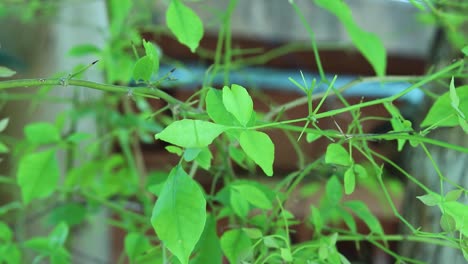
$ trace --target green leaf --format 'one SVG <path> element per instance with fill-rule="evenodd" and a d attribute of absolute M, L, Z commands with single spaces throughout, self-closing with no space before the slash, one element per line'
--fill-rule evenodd
<path fill-rule="evenodd" d="M 341 200 L 343 195 L 343 188 L 337 176 L 334 175 L 327 181 L 326 186 L 326 197 L 327 199 L 333 206 L 338 204 Z"/>
<path fill-rule="evenodd" d="M 24 130 L 27 140 L 32 143 L 39 144 L 46 144 L 55 143 L 60 141 L 61 137 L 59 132 L 57 128 L 53 125 L 49 123 L 37 122 L 39 123 L 34 123 L 26 126 Z"/>
<path fill-rule="evenodd" d="M 324 224 L 323 220 L 320 213 L 319 209 L 318 209 L 312 205 L 311 206 L 311 219 L 314 229 L 315 234 L 320 234 Z"/>
<path fill-rule="evenodd" d="M 13 233 L 9 226 L 5 223 L 1 221 L 0 222 L 0 244 L 7 243 L 11 241 L 13 236 Z"/>
<path fill-rule="evenodd" d="M 331 143 L 327 148 L 325 158 L 325 162 L 328 164 L 335 164 L 344 166 L 348 166 L 353 165 L 351 161 L 350 156 L 347 151 L 344 147 L 338 144 L 334 143 Z"/>
<path fill-rule="evenodd" d="M 59 171 L 58 163 L 54 150 L 48 150 L 40 152 L 25 155 L 19 162 L 17 175 L 18 183 L 21 189 L 22 197 L 25 204 L 27 204 L 34 199 L 47 197 L 52 194 L 56 187 L 58 182 L 60 172 Z"/>
<path fill-rule="evenodd" d="M 66 223 L 69 226 L 74 226 L 82 223 L 85 219 L 87 211 L 85 207 L 81 204 L 77 202 L 70 202 L 59 206 L 53 209 L 49 215 L 48 219 L 48 223 L 52 225 L 57 225 L 62 222 Z"/>
<path fill-rule="evenodd" d="M 220 125 L 212 123 L 207 121 L 197 120 L 184 119 L 172 123 L 161 132 L 155 135 L 155 139 L 159 139 L 178 146 L 188 148 L 200 148 L 205 147 L 211 144 L 214 139 L 227 129 L 225 126 Z"/>
<path fill-rule="evenodd" d="M 259 239 L 263 237 L 262 231 L 260 229 L 256 228 L 242 228 L 242 229 L 245 233 L 250 239 Z"/>
<path fill-rule="evenodd" d="M 345 171 L 344 178 L 344 182 L 345 194 L 348 195 L 352 194 L 354 192 L 355 186 L 355 178 L 356 176 L 354 172 L 354 166 L 349 168 Z"/>
<path fill-rule="evenodd" d="M 358 176 L 361 178 L 365 178 L 369 175 L 367 175 L 367 171 L 362 165 L 358 164 L 354 164 L 353 167 L 354 171 L 357 175 Z"/>
<path fill-rule="evenodd" d="M 176 156 L 181 156 L 183 152 L 184 151 L 180 148 L 175 146 L 170 145 L 172 146 L 166 146 L 165 149 L 170 153 L 178 155 Z"/>
<path fill-rule="evenodd" d="M 146 55 L 137 60 L 133 69 L 133 73 L 132 76 L 135 81 L 143 80 L 145 82 L 149 82 L 154 71 L 154 66 L 153 59 L 150 57 Z"/>
<path fill-rule="evenodd" d="M 57 225 L 49 235 L 49 245 L 54 248 L 56 248 L 63 247 L 68 237 L 69 232 L 69 228 L 67 224 L 63 222 L 62 222 Z"/>
<path fill-rule="evenodd" d="M 179 0 L 171 0 L 168 8 L 166 14 L 166 22 L 168 26 L 171 31 L 176 37 L 178 41 L 186 46 L 190 49 L 192 53 L 195 52 L 199 45 L 200 40 L 203 36 L 203 25 L 201 20 L 193 10 L 186 6 Z"/>
<path fill-rule="evenodd" d="M 340 216 L 344 222 L 351 232 L 357 232 L 357 226 L 353 216 L 347 211 L 341 208 L 338 208 L 338 211 Z"/>
<path fill-rule="evenodd" d="M 442 197 L 439 195 L 435 193 L 432 193 L 421 196 L 417 196 L 416 198 L 420 200 L 423 203 L 428 206 L 434 206 L 440 204 L 442 201 Z"/>
<path fill-rule="evenodd" d="M 222 252 L 221 248 L 220 241 L 217 234 L 217 225 L 216 218 L 210 214 L 207 218 L 205 228 L 201 237 L 197 245 L 198 250 L 195 257 L 189 262 L 192 264 L 218 264 L 222 263 Z"/>
<path fill-rule="evenodd" d="M 443 231 L 448 232 L 452 232 L 456 231 L 456 224 L 455 220 L 451 215 L 447 214 L 442 214 L 440 221 L 440 225 Z"/>
<path fill-rule="evenodd" d="M 211 166 L 211 161 L 213 157 L 209 148 L 208 147 L 204 147 L 206 148 L 203 148 L 195 160 L 200 166 L 201 167 L 206 170 L 209 170 Z"/>
<path fill-rule="evenodd" d="M 209 116 L 215 123 L 225 125 L 236 125 L 236 121 L 233 115 L 229 112 L 227 110 L 223 102 L 223 92 L 214 88 L 210 88 L 206 96 L 205 100 L 206 106 L 206 110 Z"/>
<path fill-rule="evenodd" d="M 152 59 L 150 60 L 153 62 L 152 69 L 152 73 L 157 74 L 158 74 L 159 70 L 159 53 L 157 49 L 157 47 L 154 43 L 143 40 L 143 45 L 145 50 L 146 56 L 147 56 Z"/>
<path fill-rule="evenodd" d="M 223 103 L 227 111 L 233 115 L 239 122 L 242 126 L 246 126 L 252 116 L 253 112 L 253 103 L 252 99 L 245 88 L 234 83 L 231 87 L 231 89 L 226 86 L 223 89 Z"/>
<path fill-rule="evenodd" d="M 309 143 L 311 143 L 315 141 L 321 137 L 322 135 L 314 133 L 307 133 L 306 137 L 306 141 Z"/>
<path fill-rule="evenodd" d="M 9 118 L 4 118 L 0 120 L 0 132 L 3 132 L 6 128 L 7 127 L 9 122 Z"/>
<path fill-rule="evenodd" d="M 109 1 L 108 2 L 108 7 L 110 11 L 110 27 L 111 35 L 115 37 L 117 37 L 122 30 L 126 28 L 125 26 L 126 20 L 132 8 L 132 1 L 130 0 L 111 0 Z"/>
<path fill-rule="evenodd" d="M 155 230 L 158 237 L 164 244 L 179 260 L 183 264 L 187 264 L 190 256 L 204 229 L 206 218 L 206 200 L 200 186 L 178 165 L 172 170 L 154 207 L 151 219 L 152 226 Z"/>
<path fill-rule="evenodd" d="M 271 176 L 273 175 L 274 148 L 274 145 L 268 135 L 262 132 L 248 130 L 244 131 L 240 134 L 239 142 L 241 147 L 249 158 L 251 158 L 256 164 L 260 166 L 266 175 Z"/>
<path fill-rule="evenodd" d="M 124 245 L 125 251 L 128 257 L 131 262 L 135 261 L 138 256 L 144 253 L 152 247 L 148 238 L 142 234 L 138 232 L 131 232 L 126 235 L 126 236 L 124 240 Z"/>
<path fill-rule="evenodd" d="M 293 261 L 293 257 L 289 248 L 281 248 L 280 251 L 281 258 L 287 263 L 289 263 Z"/>
<path fill-rule="evenodd" d="M 80 45 L 77 45 L 73 47 L 68 51 L 68 55 L 73 56 L 77 56 L 94 55 L 99 54 L 101 50 L 100 49 L 100 48 L 95 45 L 91 44 L 84 44 Z"/>
<path fill-rule="evenodd" d="M 230 204 L 235 214 L 239 216 L 240 218 L 245 219 L 247 216 L 250 209 L 248 202 L 245 196 L 241 195 L 238 191 L 231 187 L 230 192 Z"/>
<path fill-rule="evenodd" d="M 315 3 L 322 8 L 323 8 L 335 15 L 341 22 L 346 29 L 352 41 L 356 47 L 372 66 L 378 76 L 384 76 L 386 71 L 386 52 L 383 43 L 377 35 L 363 30 L 356 24 L 352 16 L 351 10 L 345 2 L 341 0 L 315 0 Z"/>
<path fill-rule="evenodd" d="M 240 194 L 242 196 L 251 204 L 256 207 L 267 210 L 272 209 L 272 204 L 271 202 L 262 190 L 253 185 L 245 183 L 246 184 L 237 184 L 232 186 L 233 189 L 237 190 Z"/>
<path fill-rule="evenodd" d="M 230 230 L 224 233 L 221 238 L 221 246 L 222 250 L 229 261 L 231 264 L 240 263 L 244 260 L 248 259 L 252 254 L 252 248 L 251 250 L 252 245 L 251 241 L 242 229 L 233 229 L 235 230 Z"/>
<path fill-rule="evenodd" d="M 466 46 L 465 46 L 461 49 L 462 53 L 466 56 L 468 56 L 468 45 Z"/>
<path fill-rule="evenodd" d="M 195 160 L 200 153 L 202 149 L 203 148 L 186 148 L 183 155 L 183 159 L 188 162 Z"/>
<path fill-rule="evenodd" d="M 5 78 L 10 77 L 16 74 L 16 71 L 15 71 L 3 66 L 0 66 L 0 78 Z"/>
<path fill-rule="evenodd" d="M 365 204 L 361 201 L 347 201 L 349 202 L 345 202 L 345 206 L 353 211 L 360 219 L 364 221 L 369 228 L 372 233 L 380 234 L 384 234 L 383 228 L 377 218 L 371 213 L 366 204 Z"/>
<path fill-rule="evenodd" d="M 0 141 L 0 154 L 6 153 L 10 152 L 9 151 L 8 145 L 7 147 L 4 143 Z"/>
<path fill-rule="evenodd" d="M 432 125 L 436 125 L 440 127 L 448 127 L 457 126 L 459 123 L 457 116 L 458 115 L 468 116 L 468 85 L 464 85 L 456 88 L 456 94 L 459 101 L 458 110 L 459 108 L 460 113 L 457 112 L 452 105 L 451 99 L 451 95 L 450 91 L 445 93 L 439 97 L 431 107 L 427 115 L 420 126 L 426 127 Z"/>

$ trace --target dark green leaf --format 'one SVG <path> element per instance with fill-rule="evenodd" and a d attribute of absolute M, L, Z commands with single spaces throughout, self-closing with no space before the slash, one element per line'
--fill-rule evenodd
<path fill-rule="evenodd" d="M 224 233 L 221 238 L 221 247 L 225 255 L 230 263 L 241 263 L 241 261 L 248 259 L 252 254 L 252 244 L 249 238 L 242 229 L 233 229 L 235 230 L 230 230 Z"/>
<path fill-rule="evenodd" d="M 57 159 L 53 150 L 44 151 L 25 155 L 19 162 L 17 179 L 20 186 L 23 200 L 26 205 L 34 199 L 47 197 L 53 193 L 57 185 L 59 177 L 59 168 Z"/>
<path fill-rule="evenodd" d="M 0 140 L 0 154 L 4 153 L 8 153 L 9 152 L 9 148 L 2 142 Z"/>
<path fill-rule="evenodd" d="M 462 53 L 466 56 L 468 56 L 468 45 L 466 46 L 465 46 L 461 49 Z"/>
<path fill-rule="evenodd" d="M 229 89 L 226 85 L 223 89 L 223 103 L 227 111 L 233 115 L 237 119 L 241 125 L 246 126 L 252 116 L 253 112 L 253 103 L 252 99 L 245 88 L 239 85 L 233 84 Z"/>
<path fill-rule="evenodd" d="M 350 157 L 350 156 L 344 147 L 338 144 L 334 143 L 331 143 L 327 148 L 327 149 L 325 157 L 325 162 L 328 164 L 335 164 L 345 166 L 350 166 L 352 163 Z"/>
<path fill-rule="evenodd" d="M 253 160 L 256 164 L 260 166 L 266 175 L 271 176 L 273 175 L 274 148 L 274 145 L 268 135 L 262 132 L 256 131 L 248 130 L 242 132 L 240 136 L 239 142 L 242 148 L 245 152 L 247 156 Z"/>
<path fill-rule="evenodd" d="M 181 167 L 177 166 L 171 172 L 161 193 L 154 207 L 151 222 L 159 238 L 164 244 L 179 260 L 183 264 L 187 264 L 190 256 L 204 229 L 206 218 L 206 201 L 201 186 L 185 173 Z"/>
<path fill-rule="evenodd" d="M 188 7 L 183 4 L 180 0 L 171 0 L 166 15 L 166 22 L 171 32 L 175 35 L 179 42 L 185 45 L 190 48 L 191 52 L 195 52 L 203 35 L 203 26 L 202 22 L 195 12 Z"/>
<path fill-rule="evenodd" d="M 54 125 L 47 123 L 37 122 L 39 123 L 34 123 L 26 126 L 24 130 L 25 131 L 25 135 L 28 141 L 32 143 L 39 144 L 46 144 L 55 143 L 59 141 L 60 141 L 60 134 L 58 130 Z"/>
<path fill-rule="evenodd" d="M 184 119 L 185 120 L 176 121 L 172 123 L 161 132 L 155 135 L 155 138 L 162 140 L 181 147 L 190 148 L 200 148 L 205 147 L 212 143 L 212 141 L 228 128 L 224 126 L 205 121 L 200 120 L 196 120 Z"/>
<path fill-rule="evenodd" d="M 360 219 L 364 221 L 369 228 L 372 233 L 379 234 L 384 234 L 383 228 L 377 218 L 371 213 L 366 204 L 365 204 L 361 201 L 349 201 L 345 203 L 345 206 L 353 211 Z"/>

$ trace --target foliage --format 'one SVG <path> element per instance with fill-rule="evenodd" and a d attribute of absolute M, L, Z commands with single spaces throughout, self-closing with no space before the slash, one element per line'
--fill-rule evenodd
<path fill-rule="evenodd" d="M 467 205 L 457 201 L 468 192 L 463 186 L 455 185 L 456 189 L 447 193 L 431 190 L 397 165 L 368 146 L 369 141 L 397 141 L 399 152 L 405 146 L 415 148 L 431 144 L 467 154 L 468 148 L 428 138 L 427 134 L 440 127 L 461 127 L 467 132 L 468 90 L 466 85 L 456 87 L 454 79 L 466 76 L 466 59 L 457 60 L 438 71 L 415 77 L 406 77 L 414 84 L 398 94 L 350 105 L 341 94 L 356 82 L 341 88 L 321 73 L 321 80 L 301 84 L 295 79 L 290 80 L 306 93 L 299 101 L 275 107 L 265 113 L 257 111 L 249 88 L 226 81 L 222 89 L 212 87 L 213 76 L 222 70 L 227 78 L 233 64 L 229 18 L 237 1 L 230 1 L 229 7 L 220 17 L 221 29 L 213 66 L 204 78 L 204 85 L 185 101 L 180 101 L 161 89 L 172 73 L 160 73 L 160 64 L 166 60 L 156 44 L 141 38 L 137 29 L 148 22 L 143 8 L 132 1 L 111 0 L 107 3 L 110 17 L 108 42 L 103 49 L 90 44 L 78 45 L 68 52 L 72 56 L 92 55 L 98 57 L 105 76 L 105 84 L 80 80 L 79 75 L 97 62 L 83 67 L 63 78 L 0 81 L 0 90 L 21 87 L 78 86 L 105 91 L 106 95 L 91 102 L 70 101 L 73 110 L 59 114 L 56 123 L 33 122 L 24 127 L 24 139 L 14 143 L 0 137 L 0 153 L 9 153 L 17 162 L 13 177 L 0 177 L 0 183 L 20 190 L 21 198 L 0 206 L 0 216 L 10 214 L 19 219 L 53 205 L 46 215 L 51 231 L 41 236 L 25 237 L 17 235 L 22 229 L 5 220 L 0 221 L 0 263 L 18 263 L 27 259 L 26 252 L 33 252 L 35 264 L 45 259 L 51 263 L 70 263 L 70 249 L 67 242 L 74 236 L 70 229 L 77 228 L 104 207 L 119 216 L 108 223 L 127 232 L 120 261 L 127 259 L 132 263 L 221 263 L 223 255 L 230 263 L 350 263 L 336 246 L 341 241 L 370 242 L 401 262 L 418 262 L 399 255 L 388 246 L 388 241 L 410 240 L 459 248 L 468 260 L 468 226 Z M 410 184 L 418 184 L 423 195 L 417 197 L 424 205 L 440 207 L 442 233 L 431 233 L 410 225 L 398 212 L 393 201 L 381 160 L 403 172 Z M 324 1 L 315 0 L 316 4 L 335 15 L 345 27 L 353 43 L 374 68 L 380 82 L 392 82 L 392 76 L 385 76 L 386 54 L 380 39 L 356 26 L 350 10 L 342 0 Z M 297 170 L 265 183 L 262 175 L 274 176 L 275 143 L 270 136 L 269 130 L 279 130 L 292 135 L 291 146 L 297 146 L 297 141 L 310 143 L 324 137 L 330 142 L 323 156 L 314 161 L 299 163 Z M 171 34 L 192 52 L 197 53 L 204 32 L 202 19 L 182 0 L 171 0 L 167 9 L 165 34 Z M 392 103 L 407 93 L 435 81 L 442 83 L 447 89 L 446 93 L 439 95 L 422 124 L 423 130 L 417 131 Z M 413 233 L 408 236 L 386 234 L 378 219 L 363 201 L 348 199 L 358 187 L 373 184 L 384 204 Z M 169 144 L 166 149 L 180 159 L 171 170 L 145 172 L 139 147 L 140 142 L 155 143 Z M 320 202 L 309 207 L 305 219 L 300 219 L 286 208 L 295 191 L 310 192 L 306 178 L 313 174 L 323 174 L 314 180 L 323 189 Z M 372 105 L 383 105 L 388 112 L 393 131 L 380 134 L 364 134 L 359 110 Z M 320 129 L 319 120 L 341 113 L 351 113 L 354 119 L 346 131 Z M 308 242 L 292 243 L 290 236 L 294 225 L 303 222 L 313 229 L 313 236 Z M 100 128 L 97 136 L 76 130 L 77 121 L 91 116 L 97 120 Z M 301 103 L 308 104 L 309 115 L 296 119 L 282 118 L 281 113 Z M 333 95 L 344 103 L 343 108 L 323 111 L 321 105 Z M 205 189 L 193 178 L 199 175 L 211 178 L 213 186 Z M 439 9 L 429 10 L 416 1 L 424 16 L 441 15 Z M 16 72 L 0 66 L 0 77 L 12 77 Z M 151 107 L 150 101 L 162 100 L 168 105 L 156 110 Z M 327 85 L 327 90 L 318 97 L 312 92 L 320 85 Z M 3 2 L 0 6 L 1 16 L 13 11 Z M 4 131 L 11 119 L 0 119 L 0 132 Z M 57 158 L 58 152 L 67 154 L 67 160 L 62 165 Z M 27 10 L 38 10 L 38 1 L 30 1 Z M 354 159 L 355 152 L 365 157 L 366 162 L 361 164 Z M 367 226 L 368 231 L 357 230 L 359 220 Z M 139 204 L 139 211 L 127 209 L 130 203 Z M 451 35 L 459 44 L 462 37 L 451 31 Z M 443 13 L 444 23 L 452 23 L 449 15 Z M 290 1 L 298 16 L 302 16 L 294 1 Z M 311 30 L 312 47 L 317 54 L 317 47 Z M 223 231 L 219 233 L 218 226 L 227 221 Z M 130 15 L 141 12 L 141 17 L 130 19 Z M 305 157 L 300 148 L 296 148 L 298 157 Z M 452 187 L 452 183 L 445 180 L 440 185 Z M 112 151 L 111 144 L 117 144 L 119 151 Z M 466 57 L 467 47 L 459 47 Z M 241 174 L 259 175 L 245 178 Z M 222 189 L 217 188 L 216 182 L 222 183 Z M 164 112 L 172 109 L 172 116 Z M 374 80 L 363 78 L 359 82 Z M 257 165 L 263 172 L 256 172 Z M 132 82 L 137 86 L 126 86 Z"/>

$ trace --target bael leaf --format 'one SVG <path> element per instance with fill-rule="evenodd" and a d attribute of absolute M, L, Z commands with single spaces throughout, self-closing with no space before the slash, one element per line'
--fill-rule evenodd
<path fill-rule="evenodd" d="M 348 195 L 349 195 L 353 193 L 355 188 L 355 178 L 356 176 L 354 170 L 354 166 L 349 168 L 345 171 L 344 178 L 344 182 L 345 194 Z"/>
<path fill-rule="evenodd" d="M 341 22 L 346 29 L 352 41 L 356 47 L 363 55 L 372 66 L 378 76 L 384 76 L 386 71 L 386 51 L 382 41 L 381 41 L 377 35 L 363 30 L 356 24 L 352 16 L 351 10 L 345 2 L 341 0 L 315 0 L 315 3 L 322 8 L 323 8 L 335 15 Z"/>
<path fill-rule="evenodd" d="M 459 125 L 459 120 L 457 119 L 457 115 L 463 114 L 464 117 L 468 116 L 468 85 L 463 85 L 456 88 L 456 94 L 458 98 L 459 102 L 458 108 L 460 112 L 459 114 L 453 107 L 450 97 L 450 92 L 447 92 L 438 97 L 437 99 L 431 107 L 428 113 L 422 123 L 421 126 L 425 127 L 435 125 L 442 127 L 450 127 Z"/>
<path fill-rule="evenodd" d="M 159 238 L 164 244 L 179 260 L 183 264 L 187 264 L 190 256 L 204 229 L 206 218 L 206 200 L 200 186 L 178 165 L 172 170 L 154 207 L 151 219 L 151 223 Z"/>
<path fill-rule="evenodd" d="M 39 144 L 46 144 L 55 143 L 60 141 L 61 137 L 59 132 L 57 128 L 53 125 L 49 123 L 37 122 L 39 123 L 34 123 L 26 126 L 24 130 L 25 135 L 27 140 L 32 143 Z"/>
<path fill-rule="evenodd" d="M 246 130 L 242 132 L 240 136 L 239 141 L 241 147 L 249 158 L 250 158 L 258 165 L 259 165 L 267 176 L 272 176 L 273 174 L 274 149 L 274 145 L 269 136 L 263 132 Z"/>
<path fill-rule="evenodd" d="M 229 112 L 227 110 L 223 103 L 223 92 L 214 88 L 210 88 L 207 93 L 205 100 L 206 106 L 206 110 L 209 116 L 215 123 L 225 125 L 235 125 L 237 121 L 235 119 L 233 115 Z"/>
<path fill-rule="evenodd" d="M 252 99 L 245 88 L 238 85 L 235 84 L 231 85 L 231 89 L 226 86 L 224 87 L 222 92 L 223 94 L 223 103 L 227 111 L 233 115 L 237 119 L 241 125 L 246 126 L 252 116 L 253 112 L 253 103 Z"/>
<path fill-rule="evenodd" d="M 345 202 L 345 206 L 353 211 L 360 219 L 364 221 L 369 228 L 372 233 L 380 234 L 384 234 L 383 228 L 377 218 L 371 213 L 366 204 L 365 204 L 361 201 L 347 201 L 349 202 Z"/>
<path fill-rule="evenodd" d="M 328 164 L 335 164 L 344 166 L 348 166 L 353 165 L 351 161 L 350 156 L 344 147 L 338 144 L 334 143 L 331 143 L 327 148 L 325 158 L 325 162 Z"/>
<path fill-rule="evenodd" d="M 237 184 L 232 186 L 233 189 L 237 190 L 240 194 L 242 196 L 251 204 L 256 207 L 267 210 L 272 208 L 272 204 L 271 202 L 262 190 L 253 185 L 244 183 L 245 184 Z"/>
<path fill-rule="evenodd" d="M 20 187 L 23 200 L 25 204 L 29 204 L 34 199 L 49 197 L 55 189 L 57 185 L 59 177 L 59 171 L 58 162 L 54 150 L 45 150 L 47 151 L 38 152 L 25 155 L 19 162 L 17 176 L 18 183 Z"/>
<path fill-rule="evenodd" d="M 10 77 L 16 74 L 16 71 L 15 71 L 3 66 L 0 66 L 0 78 L 5 78 Z"/>
<path fill-rule="evenodd" d="M 178 146 L 188 148 L 200 148 L 205 147 L 212 143 L 212 141 L 228 128 L 224 126 L 216 124 L 206 121 L 198 120 L 184 119 L 172 123 L 161 132 L 155 135 L 155 139 L 159 139 Z"/>
<path fill-rule="evenodd" d="M 227 231 L 223 234 L 220 241 L 222 250 L 230 263 L 242 263 L 242 261 L 248 258 L 252 255 L 252 248 L 251 250 L 252 245 L 251 241 L 242 229 L 236 229 Z"/>
<path fill-rule="evenodd" d="M 168 8 L 166 14 L 166 22 L 168 26 L 171 31 L 176 37 L 178 41 L 186 46 L 194 53 L 198 47 L 200 41 L 203 36 L 203 25 L 201 20 L 193 10 L 186 6 L 179 0 L 171 0 Z"/>

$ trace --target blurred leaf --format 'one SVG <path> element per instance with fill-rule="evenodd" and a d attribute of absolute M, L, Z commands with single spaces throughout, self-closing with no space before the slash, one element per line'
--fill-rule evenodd
<path fill-rule="evenodd" d="M 218 264 L 222 263 L 222 252 L 221 248 L 220 241 L 217 234 L 217 222 L 215 217 L 212 214 L 208 215 L 204 231 L 197 245 L 198 250 L 195 257 L 189 261 L 192 264 Z"/>
<path fill-rule="evenodd" d="M 0 78 L 5 78 L 10 77 L 16 74 L 16 71 L 15 71 L 3 66 L 0 66 Z"/>
<path fill-rule="evenodd" d="M 242 263 L 242 261 L 247 259 L 251 256 L 252 252 L 252 244 L 249 238 L 242 229 L 233 229 L 235 230 L 230 230 L 224 233 L 221 238 L 221 247 L 226 257 L 230 263 Z"/>
<path fill-rule="evenodd" d="M 100 49 L 100 48 L 95 45 L 91 44 L 80 44 L 82 45 L 77 45 L 73 47 L 68 51 L 68 55 L 73 56 L 77 56 L 94 55 L 99 54 L 101 50 Z"/>
<path fill-rule="evenodd" d="M 349 166 L 352 164 L 351 161 L 350 156 L 347 151 L 344 147 L 338 144 L 334 143 L 328 145 L 326 152 L 325 158 L 325 162 L 328 164 L 335 164 L 345 166 Z"/>
<path fill-rule="evenodd" d="M 330 205 L 336 205 L 341 201 L 343 194 L 343 188 L 337 176 L 333 176 L 327 181 L 326 186 L 326 196 L 327 200 L 332 204 Z"/>
<path fill-rule="evenodd" d="M 372 234 L 373 233 L 383 235 L 384 233 L 383 229 L 380 223 L 376 217 L 371 213 L 366 204 L 365 204 L 361 201 L 347 201 L 349 202 L 345 202 L 345 206 L 350 209 L 362 220 L 364 221 L 369 228 Z"/>
<path fill-rule="evenodd" d="M 345 194 L 348 195 L 352 194 L 354 192 L 355 186 L 355 178 L 356 176 L 354 172 L 354 168 L 352 166 L 345 171 L 344 178 L 344 182 Z"/>
<path fill-rule="evenodd" d="M 125 251 L 131 263 L 135 262 L 138 256 L 141 255 L 151 248 L 151 244 L 148 238 L 142 234 L 138 232 L 129 232 L 125 237 L 124 241 L 124 245 Z"/>
<path fill-rule="evenodd" d="M 235 214 L 239 216 L 240 218 L 245 219 L 247 216 L 250 209 L 250 207 L 247 200 L 245 196 L 244 196 L 234 188 L 230 188 L 230 204 Z"/>
<path fill-rule="evenodd" d="M 224 105 L 223 100 L 223 92 L 214 88 L 210 88 L 207 93 L 205 100 L 206 106 L 206 110 L 209 116 L 215 123 L 225 125 L 236 125 L 236 121 L 234 116 L 229 112 Z"/>
<path fill-rule="evenodd" d="M 167 25 L 171 31 L 176 37 L 178 41 L 186 46 L 194 53 L 198 47 L 200 41 L 203 36 L 203 24 L 201 20 L 196 13 L 186 6 L 179 0 L 171 0 L 168 8 L 166 14 L 166 21 Z"/>
<path fill-rule="evenodd" d="M 133 71 L 133 76 L 132 76 L 135 81 L 143 80 L 145 82 L 149 82 L 153 73 L 154 69 L 154 65 L 153 60 L 152 58 L 148 56 L 144 56 L 137 60 L 137 61 L 134 66 Z"/>
<path fill-rule="evenodd" d="M 236 185 L 232 185 L 232 188 L 238 191 L 240 194 L 242 196 L 251 204 L 256 207 L 267 210 L 272 209 L 272 205 L 273 206 L 271 202 L 264 193 L 260 189 L 253 185 L 247 184 L 234 184 Z"/>
<path fill-rule="evenodd" d="M 53 125 L 49 123 L 37 122 L 38 123 L 33 123 L 26 126 L 24 130 L 25 131 L 25 135 L 28 141 L 32 143 L 39 144 L 46 144 L 55 143 L 60 141 L 61 137 L 59 132 L 57 128 Z"/>

